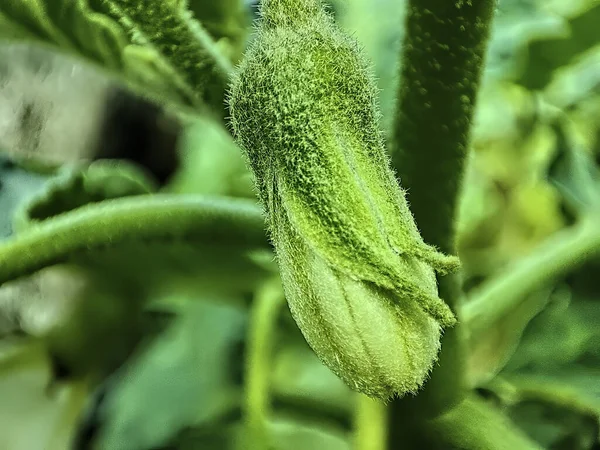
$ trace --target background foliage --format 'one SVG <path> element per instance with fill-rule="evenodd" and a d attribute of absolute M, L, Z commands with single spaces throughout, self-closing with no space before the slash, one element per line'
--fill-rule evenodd
<path fill-rule="evenodd" d="M 268 388 L 267 424 L 261 435 L 274 449 L 383 449 L 377 437 L 385 410 L 353 392 L 323 366 L 307 346 L 288 313 L 275 280 L 277 271 L 268 249 L 252 250 L 231 246 L 137 243 L 108 248 L 3 285 L 0 289 L 0 448 L 20 450 L 64 447 L 76 431 L 87 449 L 248 449 L 248 417 L 256 413 L 251 394 Z M 477 109 L 471 153 L 461 199 L 458 242 L 467 317 L 476 317 L 477 302 L 516 268 L 537 261 L 519 281 L 536 288 L 521 292 L 515 283 L 497 296 L 516 295 L 513 308 L 499 315 L 487 326 L 472 327 L 469 343 L 469 380 L 476 399 L 492 405 L 541 448 L 571 450 L 600 448 L 600 298 L 597 219 L 600 206 L 600 51 L 600 3 L 596 1 L 500 0 Z M 6 1 L 0 5 L 0 128 L 0 143 L 12 157 L 29 154 L 46 161 L 43 168 L 0 160 L 0 238 L 7 239 L 34 220 L 50 216 L 53 207 L 63 211 L 106 198 L 161 192 L 254 198 L 251 179 L 241 155 L 219 117 L 184 112 L 177 151 L 182 161 L 173 176 L 162 186 L 137 167 L 109 182 L 102 174 L 86 178 L 93 188 L 82 195 L 72 171 L 74 161 L 88 157 L 81 133 L 100 120 L 93 114 L 103 93 L 101 86 L 126 83 L 135 93 L 145 89 L 181 108 L 197 105 L 188 81 L 178 76 L 177 63 L 146 42 L 147 36 L 113 17 L 102 0 Z M 384 130 L 390 130 L 402 34 L 403 3 L 396 0 L 350 0 L 332 4 L 339 23 L 359 40 L 372 59 L 380 87 Z M 254 6 L 230 0 L 228 9 L 215 10 L 209 1 L 191 0 L 189 6 L 233 66 L 250 38 Z M 48 76 L 57 79 L 39 89 L 25 80 L 34 71 L 11 45 L 24 40 L 67 52 Z M 71 367 L 84 368 L 55 383 L 47 346 Z M 575 224 L 590 220 L 593 230 L 580 239 L 573 236 Z M 59 67 L 76 67 L 80 72 L 66 87 L 59 82 L 70 72 Z M 66 165 L 60 170 L 46 167 L 49 161 Z M 258 373 L 249 372 L 249 360 L 258 365 Z M 443 429 L 446 418 L 442 417 L 434 426 Z M 554 270 L 542 263 L 557 260 Z"/>

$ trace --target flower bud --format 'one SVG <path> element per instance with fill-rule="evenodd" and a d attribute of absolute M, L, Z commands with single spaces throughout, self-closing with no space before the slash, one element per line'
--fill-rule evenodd
<path fill-rule="evenodd" d="M 368 395 L 384 398 L 417 390 L 426 378 L 439 351 L 441 327 L 454 325 L 455 318 L 448 306 L 438 297 L 435 272 L 445 273 L 458 267 L 458 259 L 443 255 L 423 242 L 404 196 L 389 165 L 380 129 L 376 86 L 356 43 L 340 32 L 315 0 L 265 0 L 262 7 L 263 22 L 240 67 L 231 90 L 230 103 L 234 133 L 247 155 L 268 219 L 269 228 L 276 251 L 286 295 L 291 311 L 306 340 L 323 362 L 351 387 Z"/>

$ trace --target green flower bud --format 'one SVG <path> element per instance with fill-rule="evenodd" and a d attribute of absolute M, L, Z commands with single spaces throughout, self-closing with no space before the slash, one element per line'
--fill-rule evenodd
<path fill-rule="evenodd" d="M 457 268 L 457 258 L 443 255 L 423 241 L 389 164 L 378 123 L 379 115 L 375 83 L 356 43 L 338 30 L 318 0 L 263 0 L 261 25 L 235 77 L 230 96 L 232 123 L 236 138 L 247 154 L 268 219 L 268 225 L 277 255 L 287 300 L 294 317 L 309 344 L 325 364 L 351 387 L 368 395 L 384 398 L 415 391 L 421 386 L 437 357 L 442 326 L 454 325 L 455 318 L 451 310 L 438 296 L 435 271 L 444 273 Z"/>

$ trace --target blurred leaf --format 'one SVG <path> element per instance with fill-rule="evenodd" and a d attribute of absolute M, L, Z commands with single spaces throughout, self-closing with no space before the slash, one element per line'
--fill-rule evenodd
<path fill-rule="evenodd" d="M 587 299 L 565 292 L 563 296 L 555 296 L 547 308 L 531 321 L 515 353 L 498 378 L 490 382 L 488 388 L 497 395 L 507 412 L 524 431 L 546 448 L 561 450 L 589 450 L 599 441 L 600 423 L 600 331 L 597 325 L 600 321 L 600 303 L 595 299 Z"/>
<path fill-rule="evenodd" d="M 230 134 L 213 120 L 205 117 L 193 118 L 183 133 L 181 148 L 182 158 L 181 168 L 167 188 L 168 191 L 178 193 L 192 193 L 255 198 L 253 180 L 251 174 L 247 167 L 240 148 L 235 143 Z"/>
<path fill-rule="evenodd" d="M 598 302 L 582 300 L 570 303 L 568 297 L 556 298 L 544 311 L 531 321 L 515 354 L 505 368 L 505 372 L 539 371 L 544 372 L 574 363 L 589 353 L 594 352 L 600 359 L 600 331 L 597 326 L 600 321 L 600 306 Z"/>
<path fill-rule="evenodd" d="M 95 203 L 114 198 L 151 193 L 157 189 L 156 183 L 140 168 L 134 164 L 125 161 L 107 160 L 99 160 L 86 165 L 80 164 L 64 166 L 58 171 L 57 175 L 49 180 L 42 191 L 32 198 L 18 211 L 15 221 L 16 229 L 20 231 L 35 222 L 44 220 L 75 209 L 90 203 Z"/>
<path fill-rule="evenodd" d="M 294 450 L 317 449 L 340 450 L 350 450 L 351 448 L 348 438 L 340 431 L 326 425 L 322 424 L 308 422 L 304 423 L 292 417 L 288 418 L 284 416 L 269 422 L 268 426 L 271 448 L 274 450 Z M 244 448 L 243 444 L 237 448 L 240 450 Z"/>
<path fill-rule="evenodd" d="M 82 404 L 85 400 L 84 391 L 78 386 L 65 386 L 57 390 L 51 397 L 48 393 L 47 387 L 51 376 L 50 365 L 44 349 L 39 343 L 20 343 L 3 340 L 0 344 L 0 405 L 0 449 L 39 450 L 41 445 L 48 450 L 61 450 L 69 447 L 72 434 Z"/>
<path fill-rule="evenodd" d="M 520 426 L 529 436 L 540 444 L 544 449 L 553 450 L 588 450 L 592 448 L 596 439 L 597 427 L 591 419 L 563 408 L 541 402 L 531 401 L 525 401 L 512 407 L 508 413 L 512 420 Z"/>
<path fill-rule="evenodd" d="M 566 123 L 557 122 L 554 126 L 557 137 L 557 154 L 549 170 L 548 176 L 551 183 L 555 185 L 564 198 L 567 205 L 576 216 L 587 213 L 591 210 L 596 212 L 600 206 L 600 171 L 591 155 L 572 139 L 568 132 Z"/>
<path fill-rule="evenodd" d="M 591 96 L 600 94 L 600 45 L 597 45 L 576 59 L 576 61 L 567 66 L 562 66 L 554 72 L 553 78 L 544 91 L 544 98 L 552 104 L 564 110 L 568 109 L 587 99 Z"/>
<path fill-rule="evenodd" d="M 600 370 L 596 367 L 586 367 L 579 364 L 574 364 L 560 369 L 550 369 L 546 368 L 542 371 L 530 371 L 519 373 L 507 373 L 489 386 L 503 402 L 508 414 L 523 430 L 547 449 L 568 450 L 585 450 L 593 448 L 594 444 L 600 441 Z"/>
<path fill-rule="evenodd" d="M 565 37 L 568 33 L 568 25 L 565 19 L 546 10 L 534 0 L 500 0 L 499 5 L 499 10 L 494 22 L 492 36 L 488 53 L 488 61 L 485 76 L 497 80 L 519 80 L 528 69 L 529 60 L 528 47 L 530 43 L 538 40 L 559 39 Z"/>
<path fill-rule="evenodd" d="M 107 15 L 98 2 L 85 0 L 6 0 L 0 6 L 0 39 L 6 43 L 15 42 L 28 42 L 47 47 L 57 52 L 71 54 L 90 61 L 112 73 L 120 75 L 144 95 L 157 99 L 168 99 L 186 106 L 194 104 L 193 94 L 177 70 L 154 48 L 145 43 L 133 42 L 132 37 L 119 21 L 114 17 Z"/>
<path fill-rule="evenodd" d="M 234 344 L 243 339 L 244 311 L 224 304 L 219 299 L 208 301 L 182 297 L 164 300 L 167 308 L 174 306 L 179 317 L 161 337 L 149 345 L 121 371 L 114 387 L 110 389 L 100 413 L 103 423 L 101 434 L 95 448 L 117 450 L 141 450 L 162 445 L 183 429 L 191 425 L 214 420 L 236 405 L 239 393 L 231 377 Z M 173 291 L 170 295 L 177 297 L 177 292 Z"/>
<path fill-rule="evenodd" d="M 344 1 L 337 0 L 332 2 L 338 12 L 338 18 L 340 25 L 358 40 L 365 53 L 372 63 L 377 84 L 380 90 L 380 99 L 382 115 L 381 120 L 381 128 L 388 131 L 392 124 L 396 96 L 398 67 L 400 56 L 400 48 L 404 33 L 405 0 L 362 0 Z"/>
<path fill-rule="evenodd" d="M 410 425 L 407 430 L 407 435 L 402 443 L 407 448 L 413 449 L 448 450 L 480 450 L 487 449 L 510 450 L 539 450 L 543 449 L 536 442 L 530 439 L 499 409 L 471 394 L 466 396 L 465 400 L 448 412 L 434 419 L 426 421 L 411 422 L 411 416 L 406 419 Z"/>
<path fill-rule="evenodd" d="M 271 420 L 267 423 L 267 429 L 269 441 L 266 445 L 269 450 L 304 450 L 308 449 L 321 450 L 350 450 L 351 448 L 349 436 L 335 427 L 322 423 L 306 420 L 299 416 L 280 414 L 281 417 Z M 188 430 L 180 435 L 176 441 L 169 446 L 159 449 L 164 450 L 248 450 L 248 444 L 245 438 L 245 429 L 240 421 L 234 424 L 226 425 L 213 425 L 209 427 Z"/>
<path fill-rule="evenodd" d="M 39 0 L 26 1 L 14 0 L 3 1 L 0 7 L 0 18 L 5 21 L 27 30 L 30 38 L 57 45 L 64 49 L 84 55 L 110 69 L 119 69 L 122 65 L 122 50 L 128 43 L 128 39 L 124 31 L 119 24 L 110 18 L 93 10 L 86 0 L 55 0 L 51 1 Z M 15 37 L 10 35 L 3 35 L 9 38 Z"/>
<path fill-rule="evenodd" d="M 289 405 L 295 405 L 305 410 L 313 410 L 339 417 L 348 417 L 353 409 L 357 396 L 336 376 L 325 366 L 303 340 L 291 340 L 285 339 L 281 348 L 276 355 L 273 371 L 272 387 L 274 396 Z"/>
<path fill-rule="evenodd" d="M 477 160 L 473 156 L 469 161 L 465 175 L 465 188 L 460 200 L 458 216 L 457 231 L 458 246 L 462 256 L 463 252 L 473 251 L 474 249 L 488 247 L 497 239 L 502 227 L 502 218 L 504 210 L 504 200 L 499 190 L 483 172 L 482 168 L 476 166 Z"/>
<path fill-rule="evenodd" d="M 572 63 L 576 57 L 592 47 L 600 43 L 600 34 L 597 30 L 597 25 L 600 21 L 600 5 L 596 2 L 589 2 L 588 9 L 579 12 L 577 16 L 568 18 L 566 33 L 549 39 L 537 39 L 530 42 L 528 49 L 528 59 L 527 64 L 524 68 L 521 77 L 516 81 L 531 90 L 541 90 L 549 83 L 556 69 Z"/>
<path fill-rule="evenodd" d="M 221 40 L 221 49 L 225 47 L 225 51 L 233 61 L 237 61 L 240 57 L 243 50 L 248 29 L 250 22 L 243 0 L 222 0 L 218 1 L 210 0 L 187 0 L 188 7 L 194 15 L 217 41 Z"/>
<path fill-rule="evenodd" d="M 532 318 L 540 312 L 547 305 L 550 295 L 550 289 L 542 289 L 535 292 L 513 309 L 484 334 L 480 334 L 475 338 L 471 337 L 469 341 L 468 376 L 471 386 L 478 386 L 488 381 L 501 371 L 517 349 L 524 331 Z"/>

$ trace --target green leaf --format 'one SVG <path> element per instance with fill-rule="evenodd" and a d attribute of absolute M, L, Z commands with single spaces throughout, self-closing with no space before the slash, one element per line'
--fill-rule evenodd
<path fill-rule="evenodd" d="M 180 72 L 155 48 L 147 42 L 134 42 L 128 28 L 118 22 L 118 17 L 108 15 L 105 10 L 99 8 L 98 2 L 93 1 L 93 7 L 85 0 L 36 0 L 31 2 L 23 0 L 11 0 L 0 4 L 0 38 L 4 43 L 15 42 L 28 42 L 43 46 L 59 52 L 71 54 L 92 62 L 106 70 L 123 78 L 141 93 L 154 99 L 167 100 L 185 106 L 191 106 L 197 101 L 191 88 L 185 81 L 186 74 Z"/>
<path fill-rule="evenodd" d="M 286 339 L 275 358 L 272 376 L 273 394 L 280 402 L 298 407 L 303 410 L 312 410 L 320 414 L 326 413 L 332 416 L 344 418 L 351 414 L 356 396 L 337 376 L 326 367 L 310 349 L 303 340 L 290 340 Z"/>
<path fill-rule="evenodd" d="M 113 17 L 118 18 L 120 22 L 130 34 L 132 42 L 152 47 L 162 56 L 165 65 L 172 67 L 172 72 L 178 83 L 186 88 L 192 96 L 196 105 L 208 105 L 221 116 L 223 112 L 224 94 L 228 78 L 233 69 L 229 60 L 223 55 L 214 41 L 199 22 L 195 21 L 188 10 L 183 8 L 179 1 L 154 2 L 149 5 L 143 5 L 131 0 L 104 0 L 99 3 L 104 11 Z"/>
<path fill-rule="evenodd" d="M 557 154 L 549 170 L 548 179 L 559 190 L 571 212 L 578 216 L 600 209 L 600 171 L 591 154 L 584 149 L 582 145 L 573 139 L 566 122 L 557 121 L 553 126 L 557 136 Z"/>
<path fill-rule="evenodd" d="M 241 152 L 229 133 L 211 118 L 205 117 L 199 117 L 193 119 L 183 132 L 181 147 L 180 151 L 182 155 L 180 168 L 167 187 L 168 192 L 181 193 L 192 193 L 254 198 L 255 194 L 252 177 L 247 167 Z"/>
<path fill-rule="evenodd" d="M 569 64 L 586 51 L 600 43 L 600 36 L 596 28 L 600 20 L 600 5 L 590 0 L 585 8 L 572 17 L 564 17 L 563 33 L 546 38 L 531 40 L 527 49 L 528 59 L 517 82 L 531 90 L 539 90 L 544 88 L 550 81 L 556 69 Z"/>
<path fill-rule="evenodd" d="M 302 420 L 293 416 L 288 417 L 280 413 L 280 417 L 269 422 L 268 427 L 269 439 L 271 446 L 274 450 L 294 450 L 317 449 L 340 450 L 349 450 L 351 449 L 349 436 L 333 427 L 322 423 L 316 423 L 312 421 Z M 243 444 L 237 447 L 240 450 L 244 448 Z"/>
<path fill-rule="evenodd" d="M 218 1 L 208 0 L 185 0 L 180 3 L 187 3 L 190 10 L 194 15 L 205 27 L 215 40 L 223 43 L 234 61 L 239 59 L 244 46 L 247 33 L 248 26 L 250 22 L 242 0 L 222 0 Z"/>
<path fill-rule="evenodd" d="M 271 450 L 304 450 L 308 449 L 351 450 L 351 440 L 349 436 L 337 428 L 324 423 L 319 423 L 294 415 L 279 414 L 278 418 L 267 423 L 268 441 L 263 443 Z M 245 430 L 242 423 L 237 422 L 233 424 L 224 425 L 220 424 L 188 430 L 169 446 L 164 450 L 248 450 L 248 443 L 245 439 Z"/>
<path fill-rule="evenodd" d="M 76 420 L 72 411 L 85 401 L 85 392 L 76 386 L 67 386 L 61 389 L 58 396 L 48 396 L 47 385 L 50 377 L 49 362 L 44 348 L 39 343 L 10 343 L 4 340 L 0 344 L 0 395 L 2 399 L 0 403 L 0 416 L 4 417 L 0 423 L 0 449 L 38 450 L 41 446 L 48 449 L 69 448 L 69 440 Z"/>
<path fill-rule="evenodd" d="M 575 363 L 558 368 L 546 367 L 511 373 L 507 372 L 490 384 L 489 389 L 497 396 L 509 416 L 530 436 L 546 448 L 561 450 L 581 450 L 590 449 L 600 438 L 600 372 L 597 367 L 590 367 Z"/>
<path fill-rule="evenodd" d="M 91 9 L 86 0 L 54 0 L 50 1 L 38 0 L 29 1 L 15 0 L 3 1 L 0 7 L 0 16 L 4 21 L 11 22 L 17 26 L 27 30 L 31 38 L 55 45 L 63 49 L 80 54 L 110 69 L 117 70 L 122 67 L 122 50 L 128 42 L 128 38 L 122 28 L 112 19 Z"/>
<path fill-rule="evenodd" d="M 144 349 L 127 364 L 115 381 L 115 386 L 110 389 L 101 413 L 103 425 L 97 448 L 108 448 L 116 450 L 143 450 L 160 446 L 172 438 L 184 428 L 215 420 L 236 406 L 239 401 L 240 392 L 231 376 L 234 359 L 234 346 L 243 336 L 244 310 L 223 303 L 221 299 L 203 299 L 180 295 L 174 290 L 165 298 L 156 300 L 177 312 L 179 317 L 163 335 Z"/>

